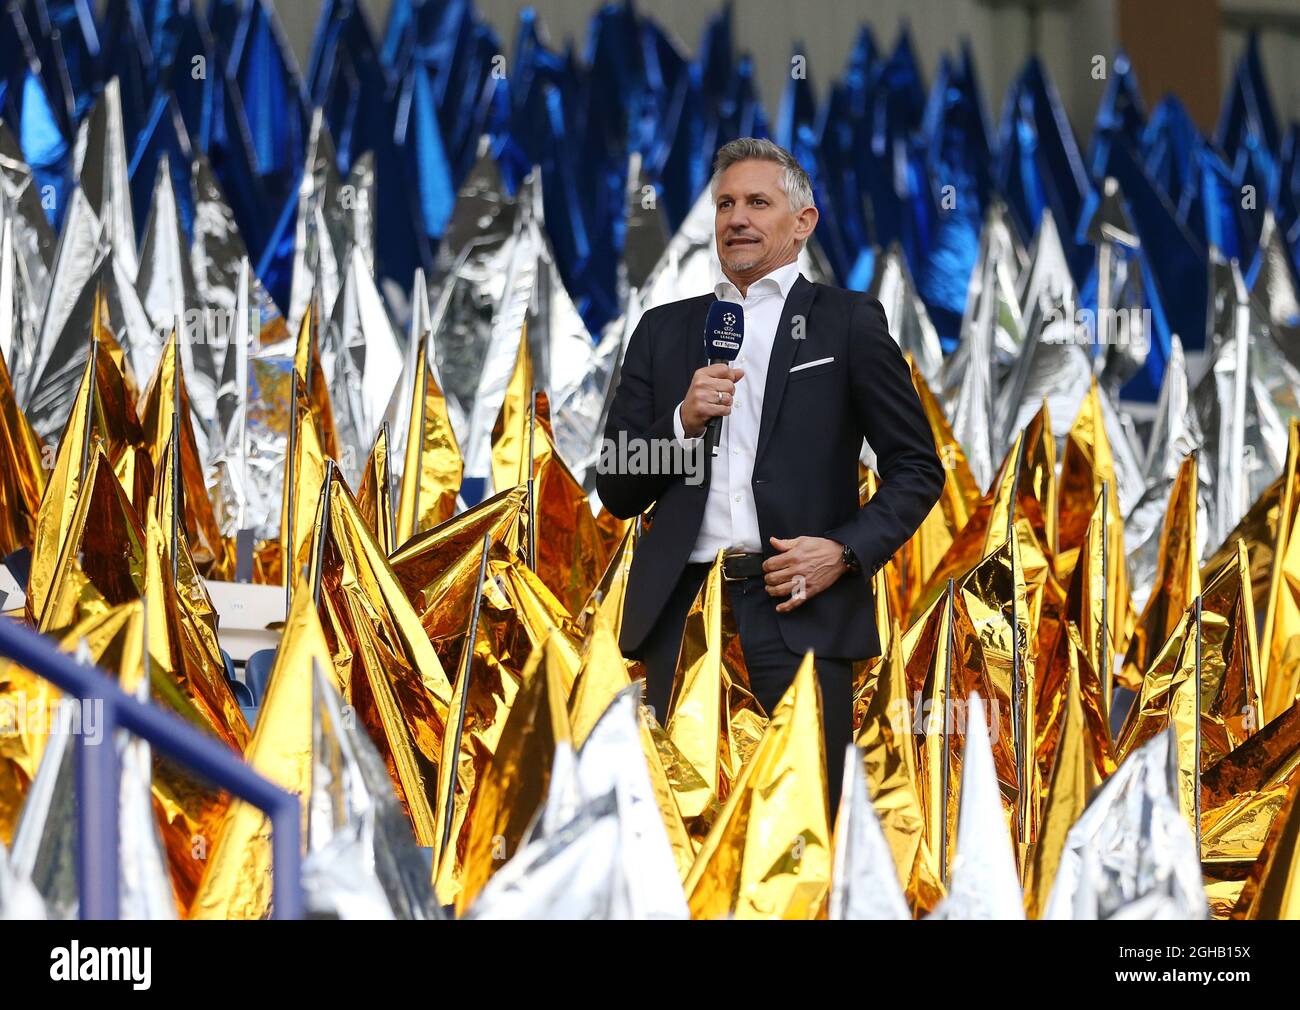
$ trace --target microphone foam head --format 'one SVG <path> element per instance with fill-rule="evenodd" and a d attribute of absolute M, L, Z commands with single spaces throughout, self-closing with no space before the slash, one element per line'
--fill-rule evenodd
<path fill-rule="evenodd" d="M 739 354 L 744 336 L 744 309 L 739 303 L 719 300 L 712 303 L 709 307 L 705 325 L 705 334 L 706 356 L 709 360 L 733 361 Z"/>

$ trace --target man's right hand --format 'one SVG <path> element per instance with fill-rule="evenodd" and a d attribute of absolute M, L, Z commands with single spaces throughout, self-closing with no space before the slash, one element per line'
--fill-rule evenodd
<path fill-rule="evenodd" d="M 703 434 L 708 423 L 713 418 L 731 414 L 737 382 L 743 377 L 744 371 L 725 364 L 714 364 L 696 370 L 680 409 L 682 425 L 687 437 L 698 437 Z"/>

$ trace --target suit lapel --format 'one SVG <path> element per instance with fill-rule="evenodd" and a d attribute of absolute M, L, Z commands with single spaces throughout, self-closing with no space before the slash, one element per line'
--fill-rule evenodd
<path fill-rule="evenodd" d="M 815 286 L 799 274 L 790 290 L 775 334 L 767 371 L 759 433 L 754 463 L 761 459 L 780 407 L 787 379 L 798 345 L 793 335 L 793 321 L 796 316 L 802 316 L 804 321 L 802 332 L 806 332 L 809 316 L 815 293 Z"/>

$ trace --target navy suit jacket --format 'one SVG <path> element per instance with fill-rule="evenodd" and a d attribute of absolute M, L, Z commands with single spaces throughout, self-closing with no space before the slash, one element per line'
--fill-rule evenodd
<path fill-rule="evenodd" d="M 800 275 L 789 292 L 775 336 L 766 380 L 752 486 L 765 557 L 775 554 L 768 537 L 824 536 L 851 546 L 862 567 L 777 619 L 785 643 L 793 652 L 856 659 L 880 654 L 870 578 L 910 537 L 938 499 L 946 478 L 906 362 L 890 334 L 882 305 L 866 295 L 810 282 Z M 619 472 L 616 468 L 597 475 L 597 489 L 604 506 L 621 519 L 637 516 L 654 504 L 651 522 L 635 548 L 625 598 L 620 644 L 625 655 L 636 656 L 683 571 L 702 524 L 708 481 L 689 482 L 682 473 Z M 707 364 L 702 331 L 713 294 L 663 305 L 644 313 L 628 344 L 604 436 L 615 444 L 633 439 L 674 439 L 673 413 L 685 395 L 695 370 Z M 864 436 L 876 454 L 881 486 L 866 506 L 859 507 L 858 460 Z M 834 360 L 791 372 L 796 365 L 826 358 Z"/>

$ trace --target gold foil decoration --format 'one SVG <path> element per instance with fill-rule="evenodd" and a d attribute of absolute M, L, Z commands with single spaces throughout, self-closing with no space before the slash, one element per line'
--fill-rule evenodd
<path fill-rule="evenodd" d="M 628 578 L 636 539 L 635 525 L 629 524 L 609 559 L 603 574 L 577 615 L 585 628 L 590 629 L 598 621 L 604 622 L 617 641 L 621 631 L 624 603 Z"/>
<path fill-rule="evenodd" d="M 569 704 L 569 720 L 575 749 L 580 749 L 588 734 L 617 695 L 631 683 L 626 663 L 619 648 L 617 639 L 608 625 L 598 619 L 587 640 L 581 666 L 575 681 Z"/>
<path fill-rule="evenodd" d="M 1197 556 L 1197 460 L 1194 453 L 1184 459 L 1170 493 L 1170 502 L 1161 538 L 1154 586 L 1130 639 L 1119 677 L 1121 685 L 1132 691 L 1142 690 L 1143 676 L 1150 668 L 1193 600 L 1200 593 L 1201 579 Z"/>
<path fill-rule="evenodd" d="M 260 706 L 257 723 L 245 755 L 254 771 L 302 799 L 302 840 L 307 838 L 313 750 L 313 669 L 323 670 L 338 691 L 347 688 L 334 678 L 333 660 L 308 584 L 299 583 Z M 190 909 L 190 919 L 263 919 L 270 913 L 272 898 L 272 856 L 270 820 L 256 807 L 236 798 L 228 807 L 212 848 L 208 852 L 201 883 Z"/>
<path fill-rule="evenodd" d="M 183 510 L 181 517 L 194 559 L 207 577 L 222 579 L 233 575 L 233 557 L 221 535 L 204 479 L 203 467 L 191 422 L 191 405 L 183 373 L 177 333 L 173 331 L 143 396 L 141 425 L 155 468 L 161 465 L 163 454 L 173 442 L 173 427 L 180 450 L 178 470 L 181 476 Z"/>
<path fill-rule="evenodd" d="M 357 495 L 358 509 L 385 555 L 390 557 L 396 549 L 397 541 L 393 516 L 392 487 L 389 453 L 389 432 L 386 424 L 380 428 L 363 472 Z"/>
<path fill-rule="evenodd" d="M 890 634 L 891 648 L 872 678 L 864 717 L 855 739 L 865 766 L 869 790 L 905 896 L 913 914 L 929 912 L 942 897 L 941 871 L 934 851 L 926 835 L 920 776 L 915 744 L 918 713 L 914 713 L 903 658 L 902 636 L 895 621 Z"/>
<path fill-rule="evenodd" d="M 326 377 L 322 368 L 319 349 L 320 303 L 320 291 L 315 290 L 300 323 L 294 351 L 294 373 L 302 384 L 303 392 L 294 394 L 303 396 L 309 404 L 322 451 L 326 457 L 339 459 L 340 449 Z"/>
<path fill-rule="evenodd" d="M 1264 687 L 1263 722 L 1267 723 L 1289 709 L 1300 691 L 1300 526 L 1300 478 L 1297 459 L 1300 454 L 1300 429 L 1294 417 L 1290 424 L 1286 469 L 1281 478 L 1280 499 L 1275 521 L 1268 524 L 1275 527 L 1265 620 L 1261 640 Z M 1257 566 L 1264 559 L 1252 552 L 1252 560 Z M 1253 509 L 1242 522 L 1252 520 Z"/>
<path fill-rule="evenodd" d="M 807 653 L 789 689 L 775 709 L 750 760 L 743 767 L 685 882 L 692 919 L 715 919 L 729 916 L 739 919 L 813 919 L 823 916 L 830 889 L 831 847 L 820 689 L 816 679 L 812 652 Z"/>
<path fill-rule="evenodd" d="M 401 545 L 423 531 L 437 527 L 455 514 L 457 496 L 463 478 L 463 459 L 447 410 L 445 397 L 440 387 L 428 354 L 428 341 L 421 340 L 413 386 L 396 524 L 397 538 Z"/>
<path fill-rule="evenodd" d="M 1252 868 L 1232 915 L 1233 919 L 1300 920 L 1300 798 L 1300 775 L 1291 784 L 1284 808 L 1274 821 L 1259 857 Z"/>
<path fill-rule="evenodd" d="M 32 548 L 35 542 L 38 512 L 46 481 L 42 445 L 18 404 L 9 372 L 0 352 L 0 557 L 5 557 L 23 548 Z"/>
<path fill-rule="evenodd" d="M 20 815 L 24 798 L 40 765 L 61 692 L 50 682 L 5 659 L 0 659 L 0 842 L 10 846 Z"/>
<path fill-rule="evenodd" d="M 724 594 L 722 574 L 722 554 L 720 550 L 688 613 L 665 726 L 669 738 L 710 787 L 720 803 L 725 802 L 731 788 L 761 738 L 765 718 L 760 705 L 750 692 L 738 635 L 731 621 L 724 619 Z M 681 810 L 688 823 L 705 812 L 705 808 L 690 806 Z"/>
<path fill-rule="evenodd" d="M 464 912 L 496 869 L 519 850 L 527 828 L 546 795 L 557 744 L 570 742 L 564 682 L 564 660 L 550 637 L 533 654 L 526 669 L 523 684 L 508 715 L 493 758 L 481 782 L 465 855 L 461 890 L 456 897 L 457 913 Z"/>
<path fill-rule="evenodd" d="M 295 583 L 308 557 L 313 529 L 325 475 L 327 454 L 318 427 L 316 406 L 307 399 L 306 390 L 300 376 L 295 375 L 290 438 L 290 451 L 286 460 L 279 535 L 282 577 L 287 587 Z"/>
<path fill-rule="evenodd" d="M 452 688 L 415 612 L 341 478 L 333 477 L 326 497 L 329 512 L 320 519 L 325 527 L 311 569 L 320 573 L 322 594 L 332 597 L 327 611 L 337 623 L 333 633 L 345 641 L 353 657 L 350 700 L 384 758 L 421 846 L 434 844 L 437 775 Z"/>
<path fill-rule="evenodd" d="M 492 474 L 496 492 L 527 482 L 531 471 L 525 460 L 531 451 L 534 462 L 549 449 L 539 436 L 543 431 L 553 443 L 548 400 L 544 392 L 535 391 L 533 367 L 526 322 L 521 327 L 520 340 L 515 363 L 492 433 Z"/>

